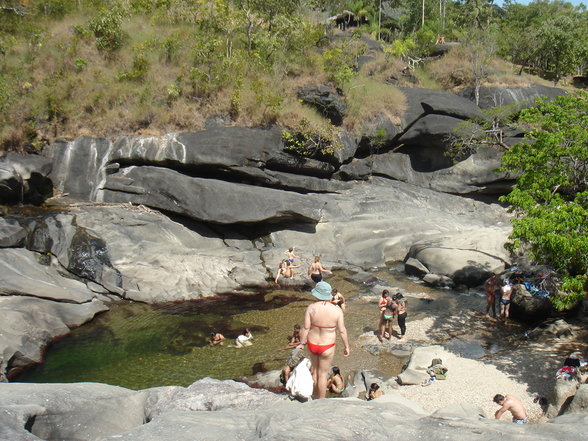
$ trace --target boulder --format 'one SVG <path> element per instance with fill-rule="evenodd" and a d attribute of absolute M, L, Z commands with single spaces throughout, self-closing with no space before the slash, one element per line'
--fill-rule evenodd
<path fill-rule="evenodd" d="M 3 318 L 0 322 L 0 360 L 4 360 L 2 374 L 9 378 L 17 374 L 25 367 L 42 361 L 43 349 L 56 338 L 69 334 L 71 327 L 79 326 L 92 319 L 95 315 L 108 309 L 103 302 L 95 298 L 90 301 L 80 304 L 54 301 L 22 296 L 0 296 L 0 314 Z"/>
<path fill-rule="evenodd" d="M 410 249 L 406 257 L 417 259 L 432 273 L 449 277 L 457 284 L 463 284 L 467 286 L 478 286 L 488 277 L 489 272 L 501 273 L 510 262 L 510 258 L 503 245 L 507 242 L 511 227 L 505 226 L 497 226 L 481 229 L 474 234 L 467 236 L 447 234 L 433 236 L 427 239 L 414 244 Z"/>
<path fill-rule="evenodd" d="M 548 317 L 554 310 L 553 305 L 550 300 L 539 296 L 534 296 L 525 289 L 524 285 L 518 284 L 513 287 L 513 292 L 511 298 L 511 317 L 519 319 L 531 323 L 540 321 Z"/>
<path fill-rule="evenodd" d="M 402 385 L 413 385 L 420 384 L 431 376 L 425 371 L 431 364 L 433 359 L 442 357 L 444 349 L 440 346 L 428 346 L 415 348 L 405 369 L 398 377 L 398 382 Z"/>
<path fill-rule="evenodd" d="M 245 384 L 233 381 L 223 381 L 210 378 L 205 378 L 196 382 L 186 388 L 178 387 L 167 387 L 151 389 L 151 391 L 147 405 L 146 414 L 149 419 L 153 419 L 164 413 L 172 411 L 217 411 L 223 409 L 239 409 L 246 410 L 253 409 L 287 399 L 287 395 L 278 395 L 262 389 L 253 389 Z"/>
<path fill-rule="evenodd" d="M 581 413 L 588 414 L 588 384 L 581 384 L 578 388 L 573 399 L 570 404 L 567 412 L 572 413 Z"/>
<path fill-rule="evenodd" d="M 7 219 L 3 217 L 0 220 L 0 248 L 18 247 L 23 245 L 26 232 L 15 219 Z"/>
<path fill-rule="evenodd" d="M 25 249 L 0 249 L 0 295 L 14 295 L 29 296 L 79 304 L 89 302 L 96 296 L 87 288 L 83 282 L 65 277 L 59 272 L 60 268 L 55 257 L 49 257 L 50 265 L 44 265 L 39 263 L 37 254 Z"/>
<path fill-rule="evenodd" d="M 48 177 L 52 168 L 52 160 L 38 155 L 23 155 L 12 153 L 8 153 L 0 158 L 0 203 L 10 204 L 15 203 L 31 203 L 37 205 L 41 204 L 48 197 L 52 196 L 53 186 L 51 181 Z"/>
<path fill-rule="evenodd" d="M 455 285 L 454 281 L 450 277 L 433 273 L 429 273 L 424 276 L 422 280 L 429 285 L 435 287 L 454 287 Z"/>
<path fill-rule="evenodd" d="M 402 118 L 402 127 L 407 129 L 423 116 L 430 114 L 444 115 L 461 120 L 480 118 L 484 117 L 479 107 L 467 99 L 449 92 L 434 89 L 416 88 L 400 88 L 406 98 L 406 109 Z"/>
<path fill-rule="evenodd" d="M 557 378 L 551 395 L 548 399 L 548 405 L 546 415 L 549 418 L 553 418 L 564 413 L 569 410 L 570 404 L 574 398 L 579 385 L 577 378 Z"/>
<path fill-rule="evenodd" d="M 96 383 L 56 384 L 45 384 L 41 387 L 35 384 L 17 383 L 0 384 L 0 407 L 6 415 L 2 419 L 0 433 L 3 439 L 14 441 L 53 440 L 70 440 L 74 441 L 93 440 L 125 432 L 146 422 L 144 408 L 148 393 L 144 391 L 137 392 L 114 386 Z M 16 422 L 20 419 L 20 427 Z M 5 413 L 9 408 L 11 413 Z"/>
<path fill-rule="evenodd" d="M 552 99 L 558 96 L 562 96 L 566 94 L 565 90 L 558 88 L 539 85 L 535 85 L 527 88 L 507 88 L 487 86 L 480 87 L 479 92 L 479 101 L 478 106 L 482 109 L 486 109 L 501 106 L 516 104 L 521 104 L 520 108 L 529 107 L 536 98 L 542 97 Z M 458 95 L 467 99 L 475 103 L 475 89 L 473 85 L 462 90 Z"/>
<path fill-rule="evenodd" d="M 398 142 L 403 146 L 396 151 L 406 154 L 410 157 L 412 169 L 421 172 L 431 172 L 452 166 L 452 160 L 446 153 L 450 150 L 451 146 L 447 139 L 454 129 L 462 120 L 451 116 L 436 114 L 428 114 L 416 120 L 399 138 Z"/>
<path fill-rule="evenodd" d="M 418 260 L 411 257 L 407 259 L 404 263 L 404 271 L 406 274 L 416 276 L 421 278 L 430 272 L 426 266 L 425 266 Z"/>
<path fill-rule="evenodd" d="M 297 94 L 298 98 L 304 103 L 312 107 L 325 117 L 330 120 L 333 125 L 340 126 L 347 112 L 347 106 L 343 97 L 334 87 L 325 85 L 309 85 L 298 89 Z"/>
<path fill-rule="evenodd" d="M 200 221 L 224 224 L 267 222 L 317 222 L 319 217 L 318 206 L 311 196 L 302 196 L 297 193 L 235 183 L 214 179 L 193 178 L 169 169 L 149 166 L 138 167 L 132 166 L 108 177 L 104 185 L 103 200 L 107 202 L 140 204 L 174 213 Z"/>

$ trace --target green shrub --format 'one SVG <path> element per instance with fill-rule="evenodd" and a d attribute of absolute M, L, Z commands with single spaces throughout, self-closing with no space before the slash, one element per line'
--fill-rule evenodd
<path fill-rule="evenodd" d="M 350 60 L 346 57 L 342 48 L 332 48 L 324 51 L 322 55 L 323 66 L 329 80 L 332 81 L 335 87 L 342 89 L 351 81 L 354 75 L 354 71 L 351 66 Z"/>
<path fill-rule="evenodd" d="M 118 8 L 102 10 L 96 17 L 91 19 L 88 25 L 96 40 L 96 46 L 99 51 L 111 57 L 122 48 L 125 38 L 125 34 L 122 28 L 122 21 L 124 17 L 124 13 Z"/>
<path fill-rule="evenodd" d="M 334 152 L 342 147 L 341 143 L 337 135 L 337 128 L 329 124 L 326 128 L 318 127 L 313 127 L 307 119 L 303 118 L 292 130 L 282 130 L 282 140 L 284 144 L 284 150 L 304 157 L 314 158 L 333 155 Z"/>
<path fill-rule="evenodd" d="M 120 81 L 124 80 L 133 81 L 143 81 L 145 78 L 149 69 L 150 64 L 148 58 L 143 52 L 139 52 L 135 54 L 131 70 L 119 73 L 116 78 Z"/>

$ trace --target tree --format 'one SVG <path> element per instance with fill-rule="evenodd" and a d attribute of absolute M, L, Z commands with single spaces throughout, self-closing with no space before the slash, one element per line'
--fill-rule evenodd
<path fill-rule="evenodd" d="M 562 278 L 562 291 L 568 294 L 554 297 L 556 307 L 563 308 L 572 304 L 583 296 L 588 270 L 588 93 L 581 93 L 576 96 L 559 97 L 552 101 L 539 101 L 537 106 L 523 111 L 519 120 L 527 127 L 527 137 L 532 143 L 519 143 L 503 155 L 503 169 L 519 174 L 516 184 L 511 193 L 501 198 L 517 216 L 513 221 L 510 249 L 525 247 L 534 261 L 552 266 Z"/>

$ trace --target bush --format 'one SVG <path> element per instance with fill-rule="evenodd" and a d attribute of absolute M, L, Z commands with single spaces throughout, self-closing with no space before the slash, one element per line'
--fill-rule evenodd
<path fill-rule="evenodd" d="M 292 130 L 283 130 L 282 135 L 282 139 L 284 143 L 284 150 L 304 157 L 315 158 L 325 156 L 329 156 L 342 147 L 337 135 L 336 127 L 329 125 L 325 128 L 317 127 L 313 127 L 307 119 L 303 118 Z"/>
<path fill-rule="evenodd" d="M 111 57 L 122 48 L 125 38 L 125 34 L 122 28 L 122 22 L 124 15 L 122 11 L 116 8 L 101 11 L 97 16 L 90 20 L 88 26 L 94 35 L 96 40 L 96 46 L 99 51 Z"/>

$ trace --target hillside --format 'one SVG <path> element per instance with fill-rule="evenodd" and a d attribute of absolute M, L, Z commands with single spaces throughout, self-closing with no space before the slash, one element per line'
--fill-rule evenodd
<path fill-rule="evenodd" d="M 98 1 L 85 4 L 68 0 L 8 2 L 0 11 L 0 151 L 35 151 L 58 138 L 70 139 L 79 135 L 112 136 L 123 134 L 160 135 L 176 131 L 199 130 L 212 123 L 218 125 L 307 127 L 331 140 L 337 130 L 327 118 L 302 103 L 298 92 L 306 85 L 328 85 L 345 107 L 343 120 L 335 123 L 358 133 L 373 133 L 380 114 L 393 121 L 401 115 L 405 103 L 396 86 L 423 87 L 455 91 L 473 84 L 525 87 L 534 84 L 551 84 L 540 77 L 521 73 L 522 68 L 500 58 L 496 48 L 476 46 L 474 36 L 456 18 L 446 37 L 457 44 L 444 45 L 443 55 L 421 61 L 438 51 L 434 22 L 415 32 L 397 29 L 385 19 L 376 30 L 372 2 L 363 2 L 366 11 L 352 15 L 364 19 L 341 24 L 341 16 L 328 20 L 329 12 L 345 10 L 345 2 L 290 2 L 221 1 L 205 2 Z M 455 9 L 455 17 L 466 16 L 466 11 Z"/>

